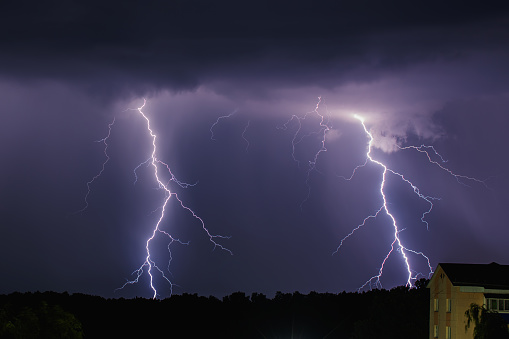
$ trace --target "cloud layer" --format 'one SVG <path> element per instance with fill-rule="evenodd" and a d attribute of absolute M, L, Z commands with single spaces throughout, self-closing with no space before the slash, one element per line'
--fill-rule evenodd
<path fill-rule="evenodd" d="M 181 292 L 222 295 L 238 290 L 271 293 L 280 290 L 293 292 L 353 290 L 377 272 L 393 238 L 386 216 L 375 219 L 348 240 L 337 255 L 331 255 L 342 238 L 380 206 L 380 167 L 366 165 L 350 182 L 343 179 L 366 160 L 367 137 L 353 114 L 362 115 L 375 137 L 373 156 L 408 176 L 427 195 L 441 198 L 427 218 L 429 229 L 419 220 L 428 207 L 405 183 L 389 177 L 388 201 L 405 229 L 400 235 L 409 248 L 428 253 L 433 266 L 442 261 L 489 262 L 507 259 L 505 219 L 508 162 L 505 158 L 505 127 L 508 123 L 508 4 L 463 2 L 350 2 L 326 1 L 268 2 L 198 1 L 146 2 L 52 1 L 34 4 L 17 1 L 0 4 L 0 96 L 2 119 L 0 126 L 1 181 L 0 271 L 5 273 L 1 292 L 20 290 L 66 290 L 117 296 L 113 292 L 143 260 L 145 240 L 161 196 L 149 174 L 142 166 L 135 186 L 133 169 L 146 159 L 151 144 L 135 111 L 144 97 L 158 137 L 160 156 L 181 180 L 199 184 L 186 190 L 175 188 L 186 203 L 197 211 L 214 233 L 229 235 L 233 257 L 213 251 L 194 219 L 173 205 L 164 228 L 191 242 L 189 246 L 173 246 L 171 270 Z M 452 171 L 486 180 L 488 188 L 475 182 L 458 183 L 450 174 L 427 162 L 423 155 L 397 146 L 434 144 Z M 315 109 L 320 95 L 320 110 L 330 127 L 325 148 L 308 177 L 309 164 L 321 146 L 319 118 L 312 115 L 303 123 L 295 149 L 291 146 L 298 128 L 294 120 L 287 129 L 281 128 L 294 115 L 301 117 Z M 111 157 L 103 178 L 93 185 L 87 212 L 73 216 L 82 206 L 87 182 L 104 162 L 103 144 L 92 142 L 103 138 L 112 119 L 116 118 L 108 150 Z M 391 257 L 384 282 L 389 287 L 404 282 L 398 255 Z M 148 296 L 145 282 L 121 294 Z M 156 245 L 158 258 L 168 259 L 167 246 L 162 242 Z M 219 117 L 238 112 L 214 126 L 214 141 L 209 130 Z M 413 257 L 415 268 L 426 272 L 427 264 Z"/>

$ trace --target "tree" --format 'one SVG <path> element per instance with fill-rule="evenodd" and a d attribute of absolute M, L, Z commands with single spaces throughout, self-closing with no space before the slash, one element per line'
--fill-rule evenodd
<path fill-rule="evenodd" d="M 488 310 L 483 306 L 479 306 L 478 304 L 472 303 L 469 308 L 465 312 L 465 316 L 467 319 L 467 323 L 465 326 L 465 331 L 467 331 L 471 324 L 474 323 L 474 339 L 509 339 L 509 333 L 506 321 L 496 312 Z"/>
<path fill-rule="evenodd" d="M 0 309 L 0 338 L 74 338 L 79 339 L 83 338 L 83 333 L 81 323 L 70 313 L 63 310 L 60 306 L 56 305 L 50 306 L 45 301 L 41 301 L 38 307 L 33 307 L 25 306 L 20 308 L 10 304 L 6 305 Z"/>

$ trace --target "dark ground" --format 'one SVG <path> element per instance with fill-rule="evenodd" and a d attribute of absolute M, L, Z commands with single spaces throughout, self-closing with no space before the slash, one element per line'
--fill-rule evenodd
<path fill-rule="evenodd" d="M 308 294 L 278 292 L 273 299 L 268 299 L 265 295 L 257 293 L 247 296 L 242 292 L 236 292 L 220 300 L 213 296 L 205 297 L 194 294 L 175 295 L 163 300 L 137 299 L 109 299 L 77 293 L 73 294 L 52 292 L 16 293 L 0 296 L 0 338 L 100 338 L 143 337 L 196 338 L 203 337 L 226 338 L 421 338 L 428 338 L 429 296 L 425 280 L 419 280 L 416 288 L 397 287 L 391 290 L 377 290 L 361 293 L 341 293 L 337 294 L 312 292 Z"/>

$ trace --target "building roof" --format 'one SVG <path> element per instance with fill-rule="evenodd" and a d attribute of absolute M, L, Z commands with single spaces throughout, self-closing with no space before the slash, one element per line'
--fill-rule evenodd
<path fill-rule="evenodd" d="M 454 286 L 478 286 L 490 289 L 509 289 L 509 265 L 503 265 L 493 262 L 489 264 L 469 264 L 447 263 L 440 263 L 439 265 L 443 270 Z"/>

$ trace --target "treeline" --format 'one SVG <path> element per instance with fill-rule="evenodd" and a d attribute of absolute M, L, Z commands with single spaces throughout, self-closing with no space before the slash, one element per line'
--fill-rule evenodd
<path fill-rule="evenodd" d="M 164 300 L 138 299 L 109 299 L 77 293 L 73 294 L 48 292 L 40 293 L 15 293 L 0 296 L 0 338 L 95 338 L 144 337 L 190 338 L 199 337 L 235 338 L 398 338 L 428 338 L 429 292 L 426 288 L 427 280 L 417 281 L 416 288 L 399 287 L 389 290 L 374 290 L 362 293 L 320 293 L 312 292 L 308 294 L 277 292 L 272 300 L 262 294 L 254 293 L 249 296 L 242 292 L 237 292 L 225 297 L 221 300 L 213 296 L 207 297 L 191 294 L 175 295 Z"/>

